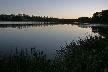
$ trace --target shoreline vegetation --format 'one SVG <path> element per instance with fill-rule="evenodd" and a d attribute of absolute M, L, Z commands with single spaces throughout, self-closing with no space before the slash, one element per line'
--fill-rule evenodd
<path fill-rule="evenodd" d="M 61 18 L 63 19 L 56 18 L 45 16 L 41 17 L 43 16 L 33 16 L 32 14 L 32 16 L 24 14 L 19 14 L 17 15 L 13 14 L 9 15 L 3 14 L 0 15 L 0 21 L 14 21 L 12 22 L 17 21 L 22 21 L 27 22 L 31 21 L 38 22 L 47 22 L 45 23 L 49 22 L 60 23 L 73 23 L 77 22 L 82 23 L 101 23 L 108 24 L 108 10 L 107 9 L 105 10 L 100 11 L 102 12 L 98 12 L 94 13 L 92 17 L 80 17 L 77 19 L 67 19 Z"/>
<path fill-rule="evenodd" d="M 31 52 L 29 55 L 27 48 L 24 52 L 24 50 L 21 50 L 19 53 L 17 49 L 16 48 L 16 52 L 14 52 L 11 50 L 8 54 L 7 52 L 4 56 L 0 56 L 0 71 L 3 72 L 95 72 L 107 72 L 108 70 L 108 39 L 108 35 L 106 35 L 103 39 L 102 36 L 86 36 L 86 38 L 84 39 L 80 39 L 77 41 L 73 40 L 70 44 L 66 44 L 66 46 L 61 48 L 59 51 L 58 49 L 56 55 L 55 53 L 55 58 L 54 60 L 48 59 L 47 60 L 46 56 L 43 51 L 36 50 L 36 48 L 31 48 Z M 2 52 L 0 52 L 0 55 L 2 55 Z"/>

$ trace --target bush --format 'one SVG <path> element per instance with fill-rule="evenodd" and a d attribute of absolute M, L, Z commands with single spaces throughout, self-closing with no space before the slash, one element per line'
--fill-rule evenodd
<path fill-rule="evenodd" d="M 58 51 L 57 52 L 56 61 L 59 63 L 57 64 L 61 63 L 59 64 L 63 67 L 61 68 L 65 71 L 64 72 L 68 71 L 67 72 L 73 71 L 74 72 L 107 72 L 108 70 L 108 36 L 104 38 L 103 39 L 100 35 L 99 37 L 95 36 L 96 37 L 90 36 L 90 38 L 86 37 L 86 39 L 82 40 L 84 39 L 81 39 L 75 42 L 76 41 L 71 42 L 70 44 Z"/>

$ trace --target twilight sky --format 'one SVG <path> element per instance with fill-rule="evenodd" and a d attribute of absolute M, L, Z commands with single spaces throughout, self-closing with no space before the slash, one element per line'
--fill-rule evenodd
<path fill-rule="evenodd" d="M 44 16 L 54 17 L 61 18 L 67 18 L 72 19 L 72 18 L 76 19 L 76 18 L 84 16 L 91 17 L 92 17 L 93 13 L 98 12 L 96 11 L 101 11 L 107 9 L 108 9 L 108 0 L 0 0 L 0 14 L 18 14 L 18 13 L 31 15 Z"/>

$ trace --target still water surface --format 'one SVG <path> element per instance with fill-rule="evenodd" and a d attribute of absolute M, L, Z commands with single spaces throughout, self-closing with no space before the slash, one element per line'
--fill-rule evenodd
<path fill-rule="evenodd" d="M 45 51 L 44 52 L 47 56 L 49 58 L 53 58 L 53 54 L 55 54 L 57 49 L 58 50 L 61 49 L 60 46 L 64 46 L 67 44 L 65 43 L 69 43 L 73 40 L 78 40 L 79 37 L 85 38 L 87 34 L 88 35 L 90 34 L 94 35 L 98 35 L 100 33 L 96 32 L 97 28 L 94 32 L 90 25 L 88 26 L 83 25 L 67 24 L 45 24 L 39 25 L 41 24 L 31 25 L 3 25 L 1 22 L 0 27 L 0 51 L 3 51 L 4 52 L 11 49 L 15 49 L 16 47 L 20 50 L 23 49 L 25 50 L 26 48 L 29 49 L 32 47 L 35 47 L 41 51 Z"/>

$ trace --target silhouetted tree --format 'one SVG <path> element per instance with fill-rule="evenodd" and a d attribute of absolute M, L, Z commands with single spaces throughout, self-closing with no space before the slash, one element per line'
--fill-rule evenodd
<path fill-rule="evenodd" d="M 92 22 L 99 23 L 108 23 L 108 10 L 102 10 L 102 12 L 98 12 L 94 13 L 92 18 Z"/>
<path fill-rule="evenodd" d="M 101 16 L 102 20 L 102 22 L 104 22 L 108 23 L 108 10 L 102 10 Z"/>

